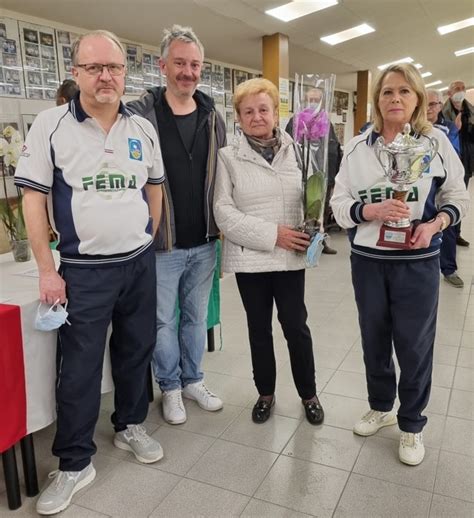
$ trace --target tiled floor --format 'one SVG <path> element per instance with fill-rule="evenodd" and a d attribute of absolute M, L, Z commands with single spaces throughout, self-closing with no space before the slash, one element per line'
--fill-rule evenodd
<path fill-rule="evenodd" d="M 464 289 L 456 289 L 442 281 L 431 401 L 426 411 L 429 421 L 425 430 L 426 458 L 419 467 L 406 467 L 397 460 L 398 434 L 396 427 L 383 429 L 376 436 L 365 439 L 352 435 L 353 422 L 367 409 L 365 381 L 356 312 L 350 277 L 347 240 L 344 234 L 333 234 L 332 243 L 339 253 L 335 256 L 323 256 L 320 266 L 307 274 L 307 303 L 317 365 L 318 390 L 326 412 L 325 424 L 314 428 L 303 419 L 303 410 L 294 388 L 284 339 L 275 320 L 275 343 L 279 369 L 276 406 L 273 417 L 262 426 L 251 423 L 250 412 L 256 397 L 252 376 L 244 315 L 233 276 L 222 280 L 222 350 L 206 354 L 204 362 L 207 384 L 226 401 L 223 411 L 212 414 L 200 410 L 194 402 L 186 401 L 188 421 L 179 427 L 164 424 L 158 407 L 160 399 L 158 391 L 146 422 L 147 430 L 163 444 L 165 458 L 154 465 L 140 465 L 126 452 L 114 448 L 109 418 L 112 402 L 110 394 L 104 397 L 96 437 L 99 452 L 94 459 L 98 475 L 95 483 L 75 496 L 64 517 L 98 518 L 102 516 L 147 517 L 305 517 L 436 517 L 457 518 L 474 516 L 474 415 L 474 292 L 472 288 L 474 239 L 471 215 L 463 227 L 463 235 L 473 243 L 469 249 L 458 248 L 459 272 L 466 283 Z M 35 435 L 39 479 L 42 486 L 57 463 L 50 454 L 53 426 Z M 34 499 L 25 499 L 21 509 L 10 513 L 7 509 L 4 481 L 0 477 L 0 516 L 34 516 Z"/>

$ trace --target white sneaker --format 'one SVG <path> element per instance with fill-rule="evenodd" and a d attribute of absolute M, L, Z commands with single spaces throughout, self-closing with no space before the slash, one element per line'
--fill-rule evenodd
<path fill-rule="evenodd" d="M 198 382 L 186 385 L 183 390 L 183 396 L 188 399 L 195 400 L 202 409 L 209 411 L 215 411 L 219 410 L 223 408 L 223 401 L 210 391 L 208 390 L 202 380 Z"/>
<path fill-rule="evenodd" d="M 182 399 L 182 394 L 181 389 L 174 389 L 176 390 L 164 391 L 162 394 L 162 402 L 163 414 L 165 421 L 171 424 L 183 424 L 186 420 L 186 411 Z"/>
<path fill-rule="evenodd" d="M 380 429 L 387 426 L 395 425 L 397 421 L 396 415 L 392 411 L 388 412 L 382 412 L 374 410 L 369 410 L 366 414 L 362 416 L 361 420 L 354 425 L 353 432 L 356 434 L 362 436 L 369 436 L 375 434 Z"/>
<path fill-rule="evenodd" d="M 155 463 L 163 457 L 163 450 L 159 442 L 149 436 L 143 426 L 139 425 L 128 425 L 126 429 L 115 434 L 114 439 L 114 445 L 118 448 L 123 450 L 130 451 L 134 454 L 138 461 L 144 463 Z"/>
<path fill-rule="evenodd" d="M 65 471 L 57 470 L 50 473 L 47 477 L 55 479 L 49 485 L 41 494 L 36 504 L 36 510 L 39 515 L 50 515 L 58 513 L 68 507 L 74 494 L 81 489 L 93 481 L 96 475 L 96 472 L 91 462 L 88 466 L 81 471 Z"/>
<path fill-rule="evenodd" d="M 402 463 L 414 466 L 418 465 L 423 461 L 425 453 L 423 442 L 422 432 L 416 433 L 402 432 L 400 436 L 399 453 L 399 458 Z"/>

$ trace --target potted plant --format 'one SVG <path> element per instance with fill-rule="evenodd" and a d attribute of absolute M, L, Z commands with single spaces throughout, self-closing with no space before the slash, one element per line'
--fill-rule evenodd
<path fill-rule="evenodd" d="M 11 126 L 7 126 L 0 134 L 0 173 L 2 176 L 3 200 L 0 200 L 0 218 L 5 228 L 11 246 L 15 261 L 21 262 L 28 261 L 31 256 L 22 207 L 22 194 L 20 189 L 14 185 L 13 180 L 14 174 L 23 145 L 23 140 L 19 131 Z"/>

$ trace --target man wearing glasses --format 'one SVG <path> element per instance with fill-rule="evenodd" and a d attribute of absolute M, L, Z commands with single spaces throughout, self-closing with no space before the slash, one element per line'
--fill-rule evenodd
<path fill-rule="evenodd" d="M 158 442 L 148 436 L 141 424 L 146 418 L 148 407 L 146 388 L 147 371 L 155 344 L 156 324 L 155 263 L 153 247 L 153 237 L 159 223 L 162 197 L 163 166 L 158 136 L 149 121 L 131 113 L 121 102 L 125 80 L 125 53 L 117 37 L 107 31 L 95 31 L 79 38 L 72 47 L 73 76 L 81 91 L 69 103 L 40 113 L 29 132 L 16 172 L 15 183 L 25 189 L 24 210 L 28 233 L 39 270 L 40 301 L 49 305 L 67 302 L 69 325 L 62 325 L 58 331 L 58 355 L 56 393 L 57 411 L 57 429 L 52 452 L 61 460 L 53 481 L 42 493 L 37 503 L 37 513 L 47 515 L 57 513 L 68 506 L 74 493 L 94 480 L 96 473 L 90 459 L 97 450 L 92 437 L 99 414 L 103 358 L 107 331 L 112 321 L 113 330 L 110 340 L 110 352 L 115 392 L 115 411 L 111 418 L 115 429 L 114 444 L 121 449 L 131 451 L 140 462 L 151 463 L 162 459 L 163 451 Z M 48 215 L 59 238 L 60 266 L 58 273 L 48 244 Z"/>
<path fill-rule="evenodd" d="M 445 280 L 453 287 L 462 288 L 465 284 L 457 272 L 456 253 L 456 240 L 457 236 L 456 227 L 451 225 L 443 231 L 443 239 L 440 251 L 440 268 Z M 459 156 L 460 150 L 459 133 L 455 123 L 445 119 L 442 112 L 443 105 L 440 93 L 436 90 L 427 90 L 427 98 L 428 102 L 427 115 L 428 120 L 436 127 L 445 133 Z"/>

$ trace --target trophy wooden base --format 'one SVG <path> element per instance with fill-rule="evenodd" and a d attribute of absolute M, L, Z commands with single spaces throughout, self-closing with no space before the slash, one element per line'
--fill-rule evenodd
<path fill-rule="evenodd" d="M 412 223 L 409 227 L 405 227 L 399 228 L 386 225 L 382 225 L 380 229 L 379 239 L 377 242 L 377 246 L 381 246 L 385 247 L 401 249 L 407 249 L 411 248 L 410 241 L 412 234 L 413 227 Z"/>

